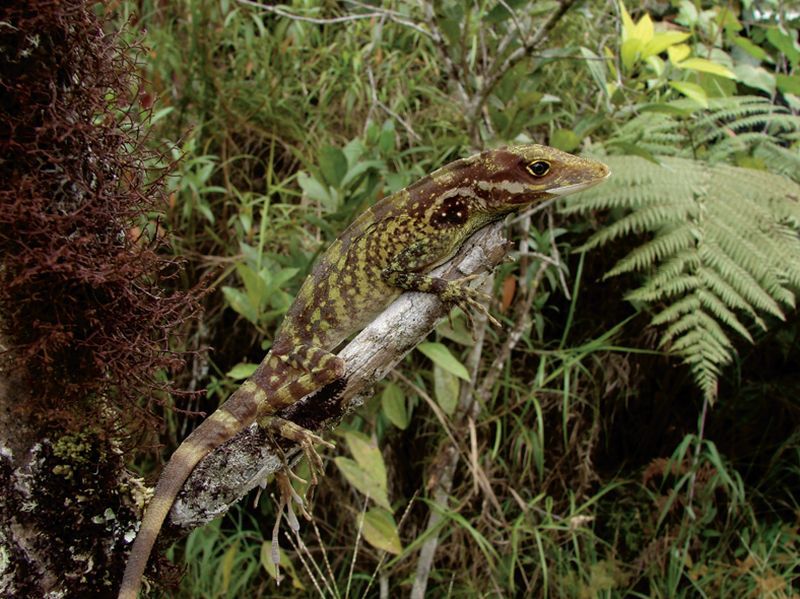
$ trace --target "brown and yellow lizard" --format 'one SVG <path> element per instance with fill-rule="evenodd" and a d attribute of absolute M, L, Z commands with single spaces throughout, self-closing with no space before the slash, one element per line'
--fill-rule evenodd
<path fill-rule="evenodd" d="M 434 293 L 444 302 L 487 312 L 479 293 L 467 285 L 467 279 L 449 281 L 426 274 L 452 256 L 476 230 L 512 212 L 595 185 L 610 174 L 606 165 L 540 145 L 521 145 L 492 150 L 448 164 L 410 186 L 383 199 L 357 217 L 329 247 L 305 281 L 277 333 L 271 350 L 251 377 L 177 448 L 161 475 L 130 554 L 118 598 L 135 599 L 156 537 L 181 487 L 201 459 L 254 422 L 278 435 L 300 442 L 310 459 L 315 457 L 312 444 L 323 442 L 317 435 L 275 415 L 284 408 L 344 376 L 344 362 L 331 352 L 345 339 L 371 322 L 403 290 Z"/>

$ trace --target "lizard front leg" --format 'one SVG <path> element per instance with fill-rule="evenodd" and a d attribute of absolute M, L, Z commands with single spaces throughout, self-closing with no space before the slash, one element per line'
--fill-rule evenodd
<path fill-rule="evenodd" d="M 471 319 L 472 311 L 476 310 L 485 315 L 493 325 L 502 326 L 488 311 L 487 304 L 491 298 L 471 287 L 467 284 L 480 275 L 473 275 L 453 280 L 449 280 L 415 271 L 421 263 L 434 262 L 434 258 L 426 254 L 426 250 L 417 244 L 410 247 L 395 258 L 390 265 L 381 272 L 381 276 L 386 283 L 406 291 L 415 291 L 436 294 L 442 302 L 452 305 L 458 305 L 467 315 Z"/>

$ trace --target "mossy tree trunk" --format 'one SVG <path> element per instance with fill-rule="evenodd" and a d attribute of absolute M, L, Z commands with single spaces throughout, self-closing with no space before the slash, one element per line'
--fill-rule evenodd
<path fill-rule="evenodd" d="M 165 273 L 177 272 L 172 261 L 161 256 L 155 239 L 147 240 L 148 215 L 165 198 L 162 184 L 148 175 L 161 158 L 146 149 L 135 52 L 104 30 L 103 8 L 81 0 L 6 3 L 0 10 L 0 201 L 0 597 L 85 597 L 114 595 L 141 502 L 141 490 L 124 470 L 123 446 L 151 420 L 140 399 L 163 397 L 171 390 L 160 374 L 180 364 L 171 351 L 170 335 L 198 305 L 189 295 L 164 291 L 169 284 Z"/>

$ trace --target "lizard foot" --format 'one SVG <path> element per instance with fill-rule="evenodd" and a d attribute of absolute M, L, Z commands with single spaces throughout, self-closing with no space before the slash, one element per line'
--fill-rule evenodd
<path fill-rule="evenodd" d="M 269 427 L 283 438 L 291 440 L 299 444 L 309 464 L 311 473 L 311 484 L 315 486 L 318 482 L 317 473 L 323 474 L 324 468 L 321 457 L 314 447 L 315 443 L 330 448 L 334 448 L 335 446 L 318 435 L 307 429 L 291 421 L 277 417 L 271 417 L 269 420 Z"/>
<path fill-rule="evenodd" d="M 467 285 L 467 283 L 481 276 L 480 274 L 473 274 L 448 283 L 448 289 L 440 296 L 442 300 L 456 305 L 466 314 L 469 319 L 472 330 L 475 331 L 474 313 L 478 312 L 485 316 L 490 323 L 498 327 L 502 327 L 501 323 L 491 314 L 487 306 L 491 301 L 491 297 Z"/>
<path fill-rule="evenodd" d="M 296 474 L 285 464 L 283 469 L 275 473 L 276 481 L 279 489 L 278 510 L 272 533 L 272 553 L 271 558 L 275 567 L 277 584 L 280 585 L 281 577 L 279 567 L 280 556 L 279 549 L 279 536 L 281 521 L 285 518 L 289 528 L 297 535 L 300 527 L 294 505 L 298 506 L 300 514 L 307 519 L 311 518 L 306 508 L 305 500 L 294 488 L 291 483 L 290 477 L 304 484 L 308 483 Z M 321 459 L 313 444 L 319 444 L 331 448 L 335 446 L 314 433 L 288 420 L 277 417 L 270 417 L 267 423 L 268 427 L 282 437 L 294 441 L 300 445 L 308 461 L 311 474 L 310 488 L 306 491 L 306 495 L 318 483 L 317 472 L 323 473 L 324 467 Z"/>

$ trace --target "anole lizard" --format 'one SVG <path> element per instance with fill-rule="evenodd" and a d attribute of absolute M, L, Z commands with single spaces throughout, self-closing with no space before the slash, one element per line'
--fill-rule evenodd
<path fill-rule="evenodd" d="M 444 302 L 487 312 L 480 293 L 468 286 L 465 279 L 449 281 L 426 274 L 453 256 L 474 231 L 512 212 L 595 185 L 610 175 L 606 165 L 541 145 L 520 145 L 491 150 L 451 163 L 402 190 L 387 196 L 358 216 L 328 248 L 304 282 L 277 333 L 272 348 L 251 377 L 236 392 L 181 443 L 162 472 L 130 554 L 118 599 L 136 599 L 141 579 L 159 531 L 181 487 L 201 459 L 254 422 L 281 436 L 300 442 L 309 458 L 319 462 L 312 443 L 325 443 L 317 435 L 275 415 L 284 408 L 344 376 L 344 362 L 331 352 L 345 339 L 368 324 L 404 290 L 434 293 Z"/>

